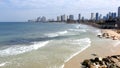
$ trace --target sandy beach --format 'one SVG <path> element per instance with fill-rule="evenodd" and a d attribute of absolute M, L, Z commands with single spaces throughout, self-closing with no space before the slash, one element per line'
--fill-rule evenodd
<path fill-rule="evenodd" d="M 119 40 L 115 40 L 103 38 L 101 39 L 100 37 L 100 40 L 96 41 L 98 42 L 93 42 L 91 43 L 91 47 L 88 48 L 82 52 L 71 59 L 67 62 L 65 64 L 64 68 L 81 68 L 81 61 L 82 63 L 85 59 L 89 59 L 97 57 L 92 54 L 97 54 L 98 57 L 104 57 L 114 55 L 120 55 L 120 51 L 119 53 L 120 49 L 119 51 L 120 45 L 119 47 L 120 43 L 119 45 Z M 105 33 L 110 33 L 108 34 L 117 36 L 120 35 L 115 32 L 111 30 L 103 30 L 100 32 Z M 107 41 L 102 41 L 102 39 L 107 39 L 105 40 Z"/>

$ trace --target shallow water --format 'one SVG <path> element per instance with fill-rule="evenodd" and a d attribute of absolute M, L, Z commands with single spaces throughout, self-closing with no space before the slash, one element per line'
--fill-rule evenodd
<path fill-rule="evenodd" d="M 0 68 L 62 68 L 64 67 L 64 63 L 66 62 L 79 53 L 91 46 L 91 43 L 96 41 L 100 39 L 95 36 L 99 33 L 100 33 L 100 30 L 86 25 L 78 24 L 67 24 L 63 23 L 59 24 L 53 23 L 18 23 L 16 22 L 12 23 L 6 22 L 8 23 L 0 23 L 0 32 Z"/>

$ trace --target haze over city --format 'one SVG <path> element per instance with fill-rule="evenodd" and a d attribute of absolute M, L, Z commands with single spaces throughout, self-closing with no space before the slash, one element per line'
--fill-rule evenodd
<path fill-rule="evenodd" d="M 48 18 L 56 18 L 56 16 L 63 14 L 69 14 L 67 15 L 71 14 L 75 15 L 76 19 L 78 17 L 76 16 L 80 13 L 86 18 L 90 18 L 90 14 L 91 12 L 95 13 L 98 12 L 104 15 L 105 14 L 109 12 L 117 12 L 118 6 L 119 8 L 120 1 L 118 0 L 48 0 L 50 1 L 46 0 L 0 0 L 0 21 L 3 22 L 21 21 L 26 21 L 26 20 L 35 18 L 39 16 L 46 16 Z"/>

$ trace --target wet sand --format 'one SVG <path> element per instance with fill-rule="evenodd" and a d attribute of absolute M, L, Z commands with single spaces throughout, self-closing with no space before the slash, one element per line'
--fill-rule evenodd
<path fill-rule="evenodd" d="M 106 41 L 105 41 L 102 39 L 101 39 L 96 42 L 93 41 L 91 44 L 91 47 L 90 47 L 82 52 L 71 59 L 67 62 L 65 64 L 64 68 L 81 68 L 81 62 L 83 62 L 83 60 L 97 57 L 92 54 L 97 54 L 97 56 L 102 57 L 114 55 L 120 55 L 120 49 L 119 51 L 120 47 L 120 46 L 119 42 L 118 44 L 119 40 L 114 40 L 114 41 L 111 39 L 106 39 Z M 112 31 L 107 31 L 108 33 Z M 114 32 L 111 33 L 114 34 Z M 102 32 L 104 32 L 103 30 Z"/>

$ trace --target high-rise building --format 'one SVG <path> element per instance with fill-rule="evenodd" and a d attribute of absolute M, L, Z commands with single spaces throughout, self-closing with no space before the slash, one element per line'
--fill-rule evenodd
<path fill-rule="evenodd" d="M 63 15 L 61 15 L 61 16 L 61 20 L 63 23 L 64 19 Z"/>
<path fill-rule="evenodd" d="M 67 21 L 69 18 L 69 16 L 67 16 Z"/>
<path fill-rule="evenodd" d="M 102 14 L 99 15 L 99 20 L 103 19 L 102 18 Z"/>
<path fill-rule="evenodd" d="M 114 12 L 114 18 L 116 18 L 116 12 Z"/>
<path fill-rule="evenodd" d="M 103 16 L 103 20 L 107 20 L 107 17 L 105 16 Z"/>
<path fill-rule="evenodd" d="M 72 20 L 74 20 L 74 15 L 69 15 L 69 19 Z"/>
<path fill-rule="evenodd" d="M 100 20 L 99 19 L 99 13 L 96 13 L 96 21 Z"/>
<path fill-rule="evenodd" d="M 62 22 L 66 21 L 66 15 L 64 14 L 65 15 L 61 15 L 61 20 Z"/>
<path fill-rule="evenodd" d="M 109 14 L 109 18 L 107 19 L 111 19 L 115 18 L 116 14 L 116 12 L 114 15 L 114 12 L 109 12 L 108 16 Z"/>
<path fill-rule="evenodd" d="M 43 16 L 42 15 L 41 22 L 46 22 L 46 18 L 47 17 Z"/>
<path fill-rule="evenodd" d="M 112 11 L 111 17 L 114 18 L 114 13 Z"/>
<path fill-rule="evenodd" d="M 109 14 L 106 15 L 106 20 L 110 19 L 109 18 Z"/>
<path fill-rule="evenodd" d="M 78 14 L 78 20 L 80 23 L 81 18 L 81 14 Z"/>
<path fill-rule="evenodd" d="M 94 13 L 91 13 L 91 20 L 95 19 L 94 18 Z"/>
<path fill-rule="evenodd" d="M 112 14 L 112 18 L 116 18 L 116 13 L 114 11 Z"/>
<path fill-rule="evenodd" d="M 84 22 L 84 17 L 82 17 L 82 22 Z"/>
<path fill-rule="evenodd" d="M 109 13 L 109 18 L 113 17 L 112 16 L 112 13 L 110 11 Z"/>
<path fill-rule="evenodd" d="M 41 17 L 37 17 L 37 18 L 36 22 L 40 22 L 41 21 Z"/>
<path fill-rule="evenodd" d="M 61 21 L 61 17 L 59 16 L 57 16 L 57 21 Z"/>
<path fill-rule="evenodd" d="M 120 6 L 118 9 L 118 16 L 120 19 Z"/>

